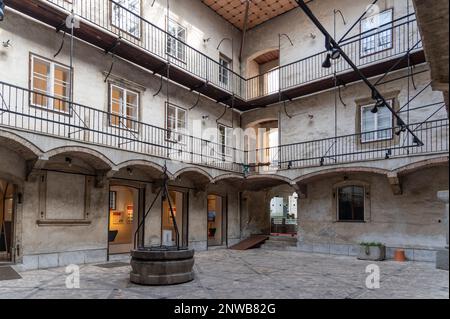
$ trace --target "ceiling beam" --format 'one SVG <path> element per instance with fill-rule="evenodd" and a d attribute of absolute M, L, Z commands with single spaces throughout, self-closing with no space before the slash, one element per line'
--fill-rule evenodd
<path fill-rule="evenodd" d="M 248 26 L 249 10 L 250 4 L 250 0 L 246 0 L 246 5 L 244 17 L 244 21 L 242 34 L 240 50 L 239 57 L 239 61 L 241 64 L 242 60 L 242 56 L 245 43 L 245 39 Z"/>

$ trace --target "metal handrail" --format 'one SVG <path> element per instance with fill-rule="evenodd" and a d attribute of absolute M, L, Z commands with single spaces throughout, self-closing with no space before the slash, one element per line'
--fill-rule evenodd
<path fill-rule="evenodd" d="M 155 25 L 146 19 L 119 4 L 114 0 L 84 0 L 90 2 L 82 7 L 82 12 L 75 13 L 84 19 L 108 31 L 119 35 L 121 41 L 127 41 L 159 57 L 165 61 L 170 61 L 172 65 L 185 70 L 193 75 L 201 78 L 206 82 L 214 85 L 246 101 L 282 92 L 287 89 L 325 78 L 333 75 L 325 70 L 316 69 L 315 64 L 319 66 L 327 51 L 322 51 L 304 58 L 285 64 L 265 73 L 252 77 L 246 78 L 229 68 L 223 66 L 217 61 L 175 37 L 160 27 Z M 344 40 L 342 44 L 343 48 L 350 47 L 366 39 L 382 33 L 396 30 L 406 25 L 416 25 L 415 13 L 411 13 L 379 26 L 380 31 L 372 30 L 365 31 Z M 128 15 L 139 21 L 139 39 L 133 36 L 112 24 L 109 7 L 104 6 L 103 2 L 117 7 Z M 383 51 L 365 56 L 356 56 L 358 66 L 363 66 L 400 55 L 407 51 L 407 47 L 398 49 L 393 47 L 389 50 L 395 51 L 387 54 Z M 191 61 L 180 61 L 167 52 L 166 47 L 168 38 L 181 45 L 183 49 L 194 54 L 185 58 Z M 272 90 L 260 88 L 262 79 L 275 72 L 279 72 L 280 85 Z M 60 0 L 40 0 L 51 3 L 67 11 L 74 5 L 66 1 Z M 227 83 L 222 83 L 219 76 L 220 70 L 225 70 L 229 75 Z M 393 42 L 399 43 L 406 40 L 401 39 L 402 35 L 393 36 Z M 412 37 L 420 39 L 419 31 L 417 27 L 413 32 Z M 350 70 L 342 64 L 338 69 L 338 73 Z M 91 1 L 101 3 L 99 8 L 91 4 Z M 404 38 L 409 40 L 410 34 L 402 33 Z M 87 10 L 96 10 L 100 11 L 94 13 Z M 144 39 L 145 31 L 147 31 L 147 37 Z M 161 43 L 153 42 L 160 39 Z M 422 50 L 422 44 L 417 49 Z M 101 8 L 106 12 L 100 12 Z M 301 76 L 298 71 L 302 70 Z M 313 74 L 309 74 L 312 69 Z"/>

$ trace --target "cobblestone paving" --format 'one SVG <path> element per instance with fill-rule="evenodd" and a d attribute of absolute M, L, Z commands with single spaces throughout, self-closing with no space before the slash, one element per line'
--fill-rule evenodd
<path fill-rule="evenodd" d="M 230 298 L 242 299 L 311 298 L 331 299 L 348 298 L 449 298 L 449 272 L 435 269 L 433 263 L 398 263 L 389 261 L 377 263 L 381 271 L 381 289 L 370 290 L 366 288 L 365 282 L 368 275 L 365 271 L 370 262 L 359 261 L 352 257 L 346 257 L 260 249 L 248 251 L 217 250 L 196 253 L 195 280 L 187 284 L 164 287 L 144 287 L 129 283 L 130 266 L 108 269 L 92 265 L 81 265 L 80 270 L 80 289 L 67 289 L 65 268 L 31 271 L 18 271 L 23 278 L 18 280 L 0 281 L 0 298 L 30 298 L 34 299 L 45 298 L 96 298 L 109 299 L 137 298 L 141 299 L 148 298 L 190 299 L 205 298 L 223 299 Z"/>

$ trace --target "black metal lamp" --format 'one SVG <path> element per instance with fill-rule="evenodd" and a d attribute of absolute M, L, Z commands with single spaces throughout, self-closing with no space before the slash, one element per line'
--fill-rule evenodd
<path fill-rule="evenodd" d="M 377 100 L 376 104 L 374 106 L 371 111 L 374 114 L 378 113 L 379 109 L 380 108 L 384 106 L 384 104 L 383 100 Z"/>
<path fill-rule="evenodd" d="M 329 53 L 328 52 L 325 60 L 322 64 L 322 67 L 325 68 L 330 68 L 331 66 L 331 54 Z"/>

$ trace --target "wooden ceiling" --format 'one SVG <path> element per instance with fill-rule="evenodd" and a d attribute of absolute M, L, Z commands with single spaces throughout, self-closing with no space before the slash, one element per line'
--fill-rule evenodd
<path fill-rule="evenodd" d="M 299 7 L 294 0 L 201 0 L 205 4 L 225 19 L 241 30 L 243 30 L 245 17 L 246 2 L 250 1 L 247 29 L 250 29 L 262 23 L 297 7 Z"/>

